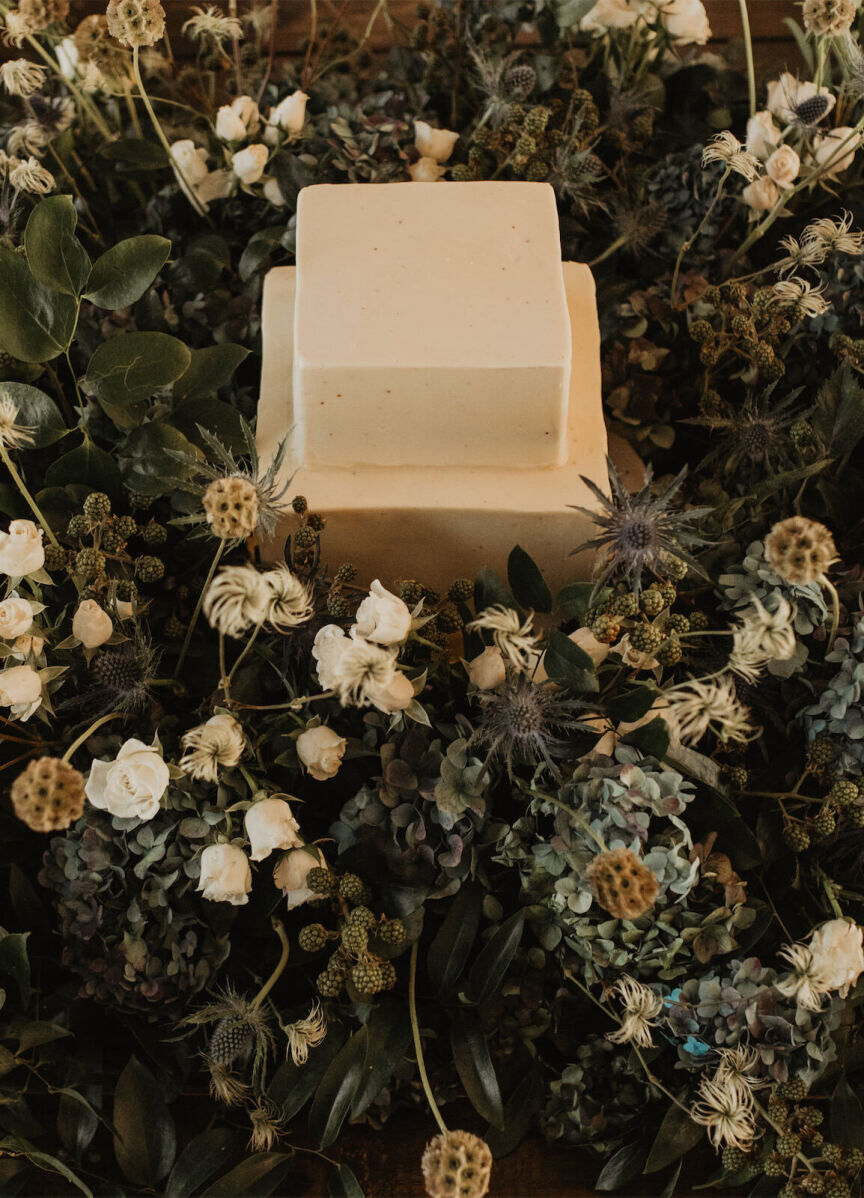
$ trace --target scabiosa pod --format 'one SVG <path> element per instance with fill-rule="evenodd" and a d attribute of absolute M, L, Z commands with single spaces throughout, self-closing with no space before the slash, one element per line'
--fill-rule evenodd
<path fill-rule="evenodd" d="M 429 1198 L 483 1198 L 488 1192 L 491 1177 L 492 1155 L 488 1145 L 476 1135 L 465 1131 L 456 1130 L 443 1132 L 435 1137 L 427 1144 L 422 1157 L 421 1165 L 426 1191 Z"/>
<path fill-rule="evenodd" d="M 832 622 L 828 640 L 828 652 L 832 648 L 839 624 L 839 597 L 836 589 L 827 576 L 827 570 L 839 559 L 832 534 L 824 524 L 797 515 L 774 524 L 765 539 L 764 550 L 766 559 L 779 577 L 788 582 L 800 585 L 815 582 L 828 591 L 832 601 Z"/>

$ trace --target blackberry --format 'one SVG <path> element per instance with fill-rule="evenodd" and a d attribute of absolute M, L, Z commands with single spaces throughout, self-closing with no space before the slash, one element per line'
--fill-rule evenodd
<path fill-rule="evenodd" d="M 795 447 L 800 450 L 806 448 L 812 444 L 814 440 L 814 430 L 808 421 L 803 419 L 798 419 L 791 424 L 789 428 L 789 437 Z"/>
<path fill-rule="evenodd" d="M 801 1078 L 797 1077 L 777 1085 L 776 1092 L 780 1098 L 793 1101 L 799 1101 L 805 1097 L 807 1092 L 807 1086 Z"/>
<path fill-rule="evenodd" d="M 708 629 L 710 624 L 707 614 L 699 610 L 694 610 L 689 617 L 691 631 L 704 631 Z"/>
<path fill-rule="evenodd" d="M 138 533 L 138 525 L 134 517 L 127 515 L 117 518 L 117 531 L 126 542 Z"/>
<path fill-rule="evenodd" d="M 843 1156 L 843 1149 L 839 1145 L 832 1143 L 828 1143 L 823 1146 L 822 1154 L 829 1163 L 836 1166 L 840 1164 Z"/>
<path fill-rule="evenodd" d="M 844 1148 L 843 1160 L 841 1166 L 844 1172 L 851 1174 L 859 1172 L 864 1164 L 864 1152 L 860 1149 L 854 1147 L 850 1148 Z"/>
<path fill-rule="evenodd" d="M 856 783 L 850 780 L 838 780 L 833 785 L 829 794 L 828 798 L 834 802 L 839 806 L 844 807 L 849 806 L 855 802 L 859 796 L 858 787 Z"/>
<path fill-rule="evenodd" d="M 389 961 L 382 961 L 379 965 L 381 976 L 381 990 L 388 990 L 393 988 L 398 980 L 395 966 Z"/>
<path fill-rule="evenodd" d="M 84 516 L 92 523 L 99 523 L 105 520 L 111 513 L 111 502 L 107 494 L 100 492 L 93 492 L 85 498 L 82 507 Z"/>
<path fill-rule="evenodd" d="M 368 944 L 368 935 L 364 927 L 352 923 L 348 923 L 343 926 L 340 935 L 341 942 L 345 950 L 355 956 L 359 956 L 366 951 Z"/>
<path fill-rule="evenodd" d="M 342 987 L 342 978 L 339 976 L 328 967 L 323 972 L 319 974 L 316 980 L 316 987 L 323 998 L 336 998 L 340 994 Z"/>
<path fill-rule="evenodd" d="M 518 101 L 526 99 L 534 89 L 537 79 L 535 70 L 529 65 L 523 64 L 512 68 L 505 74 L 504 83 L 511 98 Z"/>
<path fill-rule="evenodd" d="M 651 618 L 656 617 L 663 610 L 666 605 L 659 588 L 653 586 L 642 592 L 640 596 L 640 606 L 643 612 Z"/>
<path fill-rule="evenodd" d="M 171 616 L 165 622 L 163 629 L 166 639 L 171 640 L 178 640 L 184 635 L 186 627 L 181 620 L 175 616 Z"/>
<path fill-rule="evenodd" d="M 690 629 L 690 621 L 686 615 L 679 613 L 670 613 L 666 623 L 667 631 L 675 633 L 679 635 L 686 634 Z"/>
<path fill-rule="evenodd" d="M 372 911 L 363 904 L 354 908 L 350 913 L 348 918 L 350 923 L 365 929 L 370 929 L 374 926 L 376 919 Z"/>
<path fill-rule="evenodd" d="M 730 1145 L 724 1147 L 722 1154 L 722 1163 L 723 1167 L 727 1172 L 734 1173 L 742 1169 L 747 1162 L 748 1156 L 740 1148 Z"/>
<path fill-rule="evenodd" d="M 116 527 L 108 526 L 103 530 L 101 540 L 101 547 L 105 552 L 114 554 L 120 552 L 125 544 L 125 541 L 119 532 Z"/>
<path fill-rule="evenodd" d="M 820 837 L 826 837 L 832 834 L 836 827 L 836 818 L 834 813 L 828 806 L 819 811 L 812 821 L 812 827 L 815 833 Z"/>
<path fill-rule="evenodd" d="M 615 596 L 612 601 L 610 607 L 612 615 L 618 616 L 626 618 L 635 616 L 639 607 L 639 601 L 635 595 L 631 593 L 625 593 Z"/>
<path fill-rule="evenodd" d="M 449 598 L 455 602 L 468 602 L 473 598 L 474 592 L 474 586 L 473 581 L 467 578 L 460 578 L 453 581 L 450 586 L 448 592 Z"/>
<path fill-rule="evenodd" d="M 332 894 L 336 888 L 336 883 L 332 874 L 326 869 L 319 867 L 313 867 L 309 872 L 307 876 L 307 887 L 317 894 Z"/>
<path fill-rule="evenodd" d="M 353 582 L 356 577 L 357 573 L 356 567 L 351 563 L 346 562 L 341 564 L 336 571 L 334 577 L 334 582 L 341 584 L 349 583 Z"/>
<path fill-rule="evenodd" d="M 405 926 L 402 920 L 398 919 L 385 919 L 381 924 L 377 931 L 378 938 L 384 943 L 390 945 L 398 945 L 403 943 L 406 938 L 406 931 Z"/>
<path fill-rule="evenodd" d="M 707 320 L 701 319 L 693 322 L 689 329 L 689 335 L 692 340 L 698 344 L 703 344 L 714 338 L 714 329 Z"/>
<path fill-rule="evenodd" d="M 788 822 L 784 825 L 783 832 L 783 837 L 785 842 L 791 849 L 797 853 L 802 852 L 809 848 L 811 841 L 810 835 L 804 826 L 800 824 Z"/>
<path fill-rule="evenodd" d="M 136 565 L 136 573 L 143 583 L 150 583 L 159 581 L 164 577 L 165 567 L 161 559 L 151 555 L 145 555 L 137 560 Z"/>
<path fill-rule="evenodd" d="M 788 1131 L 777 1137 L 775 1145 L 775 1149 L 782 1157 L 794 1157 L 801 1150 L 801 1140 L 800 1136 L 793 1132 Z"/>
<path fill-rule="evenodd" d="M 460 182 L 466 182 L 471 181 L 472 177 L 470 168 L 465 163 L 455 163 L 450 168 L 451 181 Z"/>
<path fill-rule="evenodd" d="M 818 1195 L 822 1195 L 824 1192 L 825 1181 L 823 1176 L 817 1172 L 811 1173 L 808 1172 L 803 1178 L 801 1183 L 803 1188 L 807 1194 Z"/>
<path fill-rule="evenodd" d="M 430 605 L 438 603 L 441 597 L 438 591 L 433 588 L 424 585 L 422 588 L 422 597 L 427 605 Z"/>
<path fill-rule="evenodd" d="M 306 498 L 301 495 L 297 495 L 292 501 L 291 505 L 294 512 L 299 515 L 303 515 L 307 510 L 308 506 Z"/>
<path fill-rule="evenodd" d="M 864 827 L 864 805 L 860 806 L 855 806 L 846 810 L 844 813 L 851 824 L 856 827 Z"/>
<path fill-rule="evenodd" d="M 463 626 L 463 620 L 456 607 L 451 601 L 442 605 L 437 614 L 437 622 L 442 631 L 449 633 L 460 631 Z"/>
<path fill-rule="evenodd" d="M 356 904 L 362 903 L 363 900 L 364 888 L 362 881 L 356 874 L 351 873 L 347 873 L 340 878 L 338 885 L 338 891 L 341 897 Z"/>
<path fill-rule="evenodd" d="M 730 786 L 738 790 L 742 790 L 747 787 L 748 779 L 748 771 L 743 766 L 726 766 L 723 771 L 729 782 Z"/>
<path fill-rule="evenodd" d="M 829 737 L 823 735 L 815 737 L 808 747 L 807 752 L 807 766 L 811 771 L 816 772 L 824 769 L 832 764 L 836 755 L 835 747 Z"/>
<path fill-rule="evenodd" d="M 307 525 L 299 528 L 296 532 L 294 537 L 295 547 L 299 550 L 307 550 L 313 548 L 316 542 L 316 534 L 313 528 Z"/>
<path fill-rule="evenodd" d="M 84 548 L 77 553 L 75 560 L 75 572 L 86 578 L 92 578 L 104 572 L 105 564 L 104 554 L 94 548 Z"/>
<path fill-rule="evenodd" d="M 655 584 L 664 600 L 664 605 L 669 608 L 675 603 L 678 597 L 677 588 L 669 581 L 664 581 L 657 584 Z M 664 568 L 669 569 L 669 558 Z"/>
<path fill-rule="evenodd" d="M 766 1160 L 763 1166 L 764 1175 L 767 1177 L 773 1177 L 778 1178 L 786 1175 L 786 1168 L 785 1163 L 777 1153 L 772 1153 Z"/>
<path fill-rule="evenodd" d="M 133 491 L 129 491 L 129 502 L 133 510 L 145 510 L 151 507 L 155 501 L 155 497 Z"/>
<path fill-rule="evenodd" d="M 778 1198 L 803 1198 L 803 1194 L 799 1187 L 791 1182 L 787 1182 L 778 1192 Z"/>
<path fill-rule="evenodd" d="M 412 610 L 423 597 L 423 587 L 415 580 L 404 580 L 400 585 L 400 597 Z"/>
<path fill-rule="evenodd" d="M 90 530 L 89 521 L 82 514 L 77 514 L 70 519 L 67 526 L 67 534 L 71 537 L 78 538 L 86 536 Z"/>
<path fill-rule="evenodd" d="M 621 628 L 619 621 L 612 616 L 605 614 L 600 614 L 593 622 L 591 626 L 591 631 L 595 638 L 599 641 L 606 644 L 611 644 L 615 642 L 620 634 Z"/>
<path fill-rule="evenodd" d="M 670 635 L 665 639 L 657 650 L 655 656 L 660 665 L 667 667 L 673 666 L 677 664 L 681 661 L 683 654 L 680 642 L 676 635 Z"/>
<path fill-rule="evenodd" d="M 665 576 L 669 580 L 661 585 L 665 587 L 669 587 L 671 583 L 682 581 L 688 573 L 689 567 L 685 561 L 669 553 L 662 554 L 663 569 Z M 670 602 L 674 602 L 674 598 Z"/>
<path fill-rule="evenodd" d="M 118 581 L 116 590 L 117 598 L 121 600 L 130 601 L 130 602 L 138 598 L 138 590 L 134 581 L 125 579 Z"/>
<path fill-rule="evenodd" d="M 245 1019 L 235 1016 L 228 1016 L 219 1021 L 210 1040 L 208 1055 L 212 1062 L 223 1067 L 228 1067 L 252 1045 L 253 1035 L 248 1023 Z"/>
<path fill-rule="evenodd" d="M 662 642 L 662 633 L 651 624 L 638 624 L 630 632 L 630 642 L 633 648 L 639 652 L 654 655 Z"/>
<path fill-rule="evenodd" d="M 50 543 L 45 546 L 45 567 L 48 572 L 62 570 L 65 566 L 67 558 L 67 552 L 65 548 L 61 546 L 56 546 Z"/>
<path fill-rule="evenodd" d="M 823 1191 L 823 1198 L 850 1198 L 851 1193 L 844 1179 L 839 1176 L 835 1173 L 829 1173 L 825 1175 L 825 1185 Z"/>
<path fill-rule="evenodd" d="M 298 942 L 301 949 L 306 952 L 315 953 L 320 951 L 325 947 L 328 938 L 325 928 L 319 923 L 313 923 L 300 929 L 298 936 Z"/>
<path fill-rule="evenodd" d="M 342 595 L 336 594 L 328 595 L 326 607 L 328 615 L 334 619 L 347 619 L 351 613 L 351 608 L 349 603 Z"/>
<path fill-rule="evenodd" d="M 360 994 L 369 995 L 376 993 L 382 988 L 383 978 L 381 967 L 376 960 L 371 959 L 354 966 L 351 971 L 351 979 L 354 986 Z"/>
<path fill-rule="evenodd" d="M 821 1125 L 824 1119 L 824 1115 L 822 1111 L 814 1106 L 798 1107 L 797 1116 L 802 1127 L 810 1130 L 814 1129 Z"/>
<path fill-rule="evenodd" d="M 334 976 L 343 982 L 347 979 L 349 973 L 352 966 L 352 962 L 350 958 L 343 953 L 340 945 L 334 953 L 329 962 L 328 968 Z"/>
<path fill-rule="evenodd" d="M 153 545 L 162 544 L 167 540 L 167 529 L 163 524 L 151 519 L 144 528 L 142 532 L 142 537 L 145 543 Z"/>

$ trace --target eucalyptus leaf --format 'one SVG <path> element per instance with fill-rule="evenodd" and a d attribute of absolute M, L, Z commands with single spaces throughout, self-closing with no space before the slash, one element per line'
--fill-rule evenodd
<path fill-rule="evenodd" d="M 98 152 L 123 169 L 131 171 L 151 171 L 161 169 L 168 165 L 168 155 L 162 146 L 154 141 L 135 138 L 120 138 L 102 146 Z"/>
<path fill-rule="evenodd" d="M 148 398 L 161 389 L 170 385 L 184 373 L 191 360 L 191 352 L 180 340 L 162 332 L 127 332 L 111 338 L 100 346 L 91 357 L 85 380 L 87 391 L 112 404 L 132 404 Z"/>
<path fill-rule="evenodd" d="M 98 307 L 113 310 L 129 306 L 141 298 L 153 282 L 167 259 L 171 249 L 171 243 L 168 239 L 155 235 L 142 235 L 123 240 L 111 247 L 97 259 L 87 279 L 85 297 Z"/>
<path fill-rule="evenodd" d="M 704 1128 L 690 1119 L 689 1115 L 674 1103 L 669 1106 L 652 1145 L 643 1173 L 647 1174 L 659 1171 L 677 1160 L 693 1148 L 703 1138 Z"/>
<path fill-rule="evenodd" d="M 90 490 L 104 491 L 113 497 L 119 496 L 122 486 L 121 475 L 115 459 L 112 455 L 97 446 L 88 439 L 84 444 L 68 452 L 51 464 L 46 472 L 46 483 L 51 487 L 60 487 L 70 484 L 84 485 Z"/>
<path fill-rule="evenodd" d="M 639 686 L 617 696 L 606 704 L 606 711 L 610 718 L 617 723 L 624 722 L 634 722 L 642 718 L 652 707 L 657 697 L 657 692 L 652 686 Z"/>
<path fill-rule="evenodd" d="M 366 1025 L 366 1053 L 360 1081 L 351 1105 L 351 1118 L 357 1119 L 365 1112 L 391 1079 L 394 1071 L 404 1058 L 412 1036 L 411 1026 L 406 1004 L 392 996 L 387 996 L 376 1005 Z"/>
<path fill-rule="evenodd" d="M 629 732 L 621 739 L 621 743 L 632 745 L 647 755 L 662 760 L 668 750 L 670 741 L 669 727 L 661 717 L 657 717 L 648 723 Z"/>
<path fill-rule="evenodd" d="M 596 693 L 599 689 L 594 669 L 594 663 L 588 654 L 564 634 L 554 629 L 549 636 L 544 661 L 544 665 L 549 678 L 565 688 L 575 693 Z"/>
<path fill-rule="evenodd" d="M 641 1139 L 632 1143 L 623 1145 L 607 1160 L 595 1183 L 595 1191 L 608 1192 L 621 1188 L 641 1172 L 646 1159 L 647 1143 Z"/>
<path fill-rule="evenodd" d="M 508 583 L 516 600 L 524 607 L 544 613 L 552 611 L 552 596 L 539 568 L 534 560 L 520 545 L 516 545 L 509 554 L 507 566 Z"/>
<path fill-rule="evenodd" d="M 25 362 L 47 362 L 64 352 L 72 340 L 76 324 L 76 300 L 70 295 L 63 294 L 45 286 L 36 279 L 23 257 L 0 243 L 0 349 Z"/>
<path fill-rule="evenodd" d="M 202 1198 L 252 1198 L 267 1198 L 280 1186 L 293 1160 L 293 1154 L 278 1152 L 258 1152 L 246 1159 L 211 1185 L 203 1194 Z"/>
<path fill-rule="evenodd" d="M 339 1165 L 328 1181 L 328 1193 L 331 1198 L 364 1198 L 364 1192 L 355 1175 L 348 1165 L 343 1163 Z"/>
<path fill-rule="evenodd" d="M 84 247 L 75 235 L 78 219 L 72 198 L 67 195 L 58 195 L 41 200 L 31 211 L 24 233 L 24 244 L 28 264 L 33 275 L 42 285 L 75 298 L 82 292 L 90 270 L 90 259 Z"/>
<path fill-rule="evenodd" d="M 345 1043 L 348 1034 L 342 1024 L 331 1024 L 324 1042 L 319 1046 L 310 1050 L 307 1062 L 299 1066 L 290 1059 L 282 1063 L 276 1071 L 268 1088 L 268 1098 L 281 1108 L 281 1116 L 286 1122 L 292 1119 L 312 1096 L 327 1070 Z"/>
<path fill-rule="evenodd" d="M 237 368 L 249 354 L 249 350 L 242 346 L 231 343 L 223 343 L 192 351 L 190 362 L 186 370 L 175 382 L 173 392 L 175 400 L 192 400 L 214 395 L 218 389 L 229 382 Z"/>
<path fill-rule="evenodd" d="M 470 1010 L 461 1010 L 452 1018 L 450 1035 L 453 1058 L 461 1081 L 468 1097 L 477 1112 L 496 1127 L 501 1127 L 504 1119 L 503 1107 L 499 1084 L 491 1059 L 486 1038 L 477 1015 Z"/>
<path fill-rule="evenodd" d="M 184 435 L 170 424 L 163 421 L 150 421 L 130 431 L 120 449 L 121 459 L 124 466 L 124 480 L 130 489 L 146 495 L 160 495 L 174 489 L 178 480 L 185 480 L 191 477 L 191 468 L 174 458 L 172 453 L 180 453 L 201 459 L 203 455 Z"/>
<path fill-rule="evenodd" d="M 239 1145 L 239 1139 L 236 1133 L 226 1128 L 211 1128 L 193 1138 L 186 1146 L 174 1165 L 164 1191 L 173 1198 L 188 1198 L 215 1173 L 223 1166 Z"/>
<path fill-rule="evenodd" d="M 830 1101 L 830 1134 L 833 1141 L 847 1148 L 858 1148 L 864 1141 L 864 1109 L 860 1100 L 850 1085 L 844 1070 L 833 1090 Z"/>
<path fill-rule="evenodd" d="M 113 1123 L 115 1129 L 114 1148 L 116 1159 L 125 1176 L 134 1184 L 152 1186 L 165 1177 L 173 1164 L 176 1148 L 176 1136 L 173 1119 L 164 1100 L 162 1088 L 148 1068 L 133 1055 L 129 1060 L 117 1081 L 114 1094 Z"/>

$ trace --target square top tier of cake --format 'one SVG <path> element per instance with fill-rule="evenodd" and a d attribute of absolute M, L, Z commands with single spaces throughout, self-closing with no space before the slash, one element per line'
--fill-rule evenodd
<path fill-rule="evenodd" d="M 314 185 L 300 191 L 297 221 L 297 298 L 295 324 L 293 453 L 306 465 L 455 466 L 530 468 L 564 466 L 568 459 L 568 409 L 573 346 L 561 262 L 557 212 L 552 188 L 542 183 L 482 182 L 451 184 Z"/>

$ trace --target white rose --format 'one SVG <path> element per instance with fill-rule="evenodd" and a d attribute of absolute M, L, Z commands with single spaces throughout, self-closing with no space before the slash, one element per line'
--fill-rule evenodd
<path fill-rule="evenodd" d="M 10 707 L 34 703 L 41 697 L 42 685 L 38 674 L 30 665 L 22 665 L 0 670 L 0 706 Z"/>
<path fill-rule="evenodd" d="M 225 198 L 230 195 L 234 185 L 234 172 L 223 169 L 209 171 L 204 179 L 195 185 L 195 193 L 198 199 L 205 205 L 214 200 Z"/>
<path fill-rule="evenodd" d="M 35 573 L 43 567 L 45 558 L 42 530 L 31 520 L 11 520 L 8 532 L 0 532 L 0 572 L 19 578 Z"/>
<path fill-rule="evenodd" d="M 266 166 L 269 155 L 268 146 L 257 142 L 232 155 L 232 166 L 235 173 L 244 184 L 251 185 L 258 181 L 261 177 Z"/>
<path fill-rule="evenodd" d="M 825 116 L 833 109 L 836 101 L 827 86 L 818 87 L 813 81 L 799 80 L 789 72 L 783 72 L 778 80 L 769 82 L 767 86 L 767 109 L 784 124 L 790 123 L 795 117 L 796 110 L 799 105 L 819 95 L 824 96 L 826 101 Z"/>
<path fill-rule="evenodd" d="M 406 639 L 411 627 L 411 613 L 404 601 L 385 589 L 377 578 L 371 585 L 369 594 L 360 604 L 356 614 L 354 628 L 359 636 L 379 644 L 388 645 L 400 643 Z"/>
<path fill-rule="evenodd" d="M 132 737 L 125 742 L 112 762 L 93 760 L 84 792 L 94 806 L 120 818 L 152 819 L 160 810 L 160 801 L 169 784 L 169 770 L 158 749 Z"/>
<path fill-rule="evenodd" d="M 203 893 L 204 898 L 213 901 L 228 902 L 233 905 L 244 905 L 248 903 L 248 894 L 251 889 L 252 881 L 251 870 L 248 859 L 242 849 L 234 845 L 225 843 L 208 845 L 202 852 L 200 860 L 200 876 L 197 890 Z"/>
<path fill-rule="evenodd" d="M 439 181 L 445 173 L 445 168 L 439 165 L 435 159 L 428 157 L 424 157 L 408 167 L 408 172 L 413 182 L 433 183 Z"/>
<path fill-rule="evenodd" d="M 182 139 L 171 144 L 171 157 L 186 181 L 190 186 L 194 186 L 204 180 L 208 173 L 207 160 L 207 152 L 203 148 L 197 147 L 191 139 Z"/>
<path fill-rule="evenodd" d="M 257 103 L 250 96 L 239 96 L 231 104 L 220 107 L 217 112 L 215 127 L 217 137 L 225 141 L 238 141 L 255 134 L 261 124 Z"/>
<path fill-rule="evenodd" d="M 844 999 L 864 969 L 864 950 L 862 946 L 862 927 L 843 919 L 834 919 L 820 926 L 813 934 L 810 944 L 814 967 L 828 989 L 839 991 Z"/>
<path fill-rule="evenodd" d="M 660 20 L 669 35 L 677 41 L 688 44 L 705 45 L 711 38 L 711 28 L 705 7 L 701 0 L 672 0 L 660 10 Z"/>
<path fill-rule="evenodd" d="M 290 95 L 284 98 L 276 107 L 271 109 L 269 117 L 270 128 L 265 132 L 265 139 L 273 144 L 277 138 L 277 128 L 287 133 L 291 136 L 297 136 L 302 132 L 305 122 L 306 106 L 310 96 L 299 90 L 297 90 Z"/>
<path fill-rule="evenodd" d="M 633 26 L 639 18 L 646 15 L 645 4 L 640 0 L 597 0 L 596 4 L 580 21 L 581 31 L 602 35 L 610 29 L 624 29 Z"/>
<path fill-rule="evenodd" d="M 376 691 L 369 691 L 369 697 L 371 702 L 378 710 L 388 714 L 405 709 L 410 705 L 414 698 L 414 690 L 411 682 L 403 672 L 397 670 L 394 674 L 392 681 L 385 687 L 380 688 Z"/>
<path fill-rule="evenodd" d="M 299 827 L 290 806 L 285 800 L 277 798 L 266 798 L 257 801 L 247 810 L 244 821 L 246 834 L 250 842 L 250 856 L 253 861 L 261 861 L 277 849 L 289 849 L 301 846 L 303 842 L 299 834 Z"/>
<path fill-rule="evenodd" d="M 470 682 L 480 690 L 494 690 L 506 680 L 506 670 L 503 657 L 498 647 L 488 646 L 481 653 L 470 661 L 464 663 Z"/>
<path fill-rule="evenodd" d="M 768 157 L 765 168 L 768 175 L 781 189 L 788 189 L 792 186 L 800 170 L 800 157 L 792 147 L 787 145 L 782 145 Z"/>
<path fill-rule="evenodd" d="M 288 909 L 292 909 L 320 896 L 306 886 L 306 880 L 311 869 L 321 866 L 321 863 L 315 854 L 303 848 L 295 848 L 286 853 L 281 859 L 274 870 L 274 883 L 285 895 Z"/>
<path fill-rule="evenodd" d="M 22 660 L 30 656 L 38 656 L 42 652 L 44 645 L 44 639 L 38 636 L 23 635 L 17 637 L 13 643 L 13 656 Z"/>
<path fill-rule="evenodd" d="M 851 127 L 837 127 L 817 141 L 814 150 L 814 158 L 819 167 L 825 168 L 826 177 L 835 177 L 846 170 L 852 165 L 856 151 L 860 147 L 862 139 L 860 132 Z"/>
<path fill-rule="evenodd" d="M 756 180 L 743 189 L 741 194 L 744 201 L 754 212 L 768 211 L 774 207 L 780 197 L 780 193 L 775 181 L 767 176 Z"/>
<path fill-rule="evenodd" d="M 456 142 L 459 138 L 459 134 L 450 130 L 434 128 L 424 121 L 415 119 L 414 123 L 415 137 L 415 147 L 422 158 L 430 158 L 439 163 L 446 162 L 451 156 Z"/>
<path fill-rule="evenodd" d="M 746 150 L 763 160 L 769 157 L 780 141 L 783 134 L 774 121 L 771 112 L 766 109 L 756 113 L 748 119 L 746 135 Z"/>
<path fill-rule="evenodd" d="M 15 596 L 11 596 L 0 603 L 0 638 L 10 642 L 25 633 L 32 623 L 33 615 L 30 603 L 25 599 Z"/>
<path fill-rule="evenodd" d="M 304 730 L 297 739 L 296 745 L 298 757 L 313 779 L 321 781 L 331 779 L 338 773 L 346 749 L 347 741 L 332 729 L 324 725 Z"/>
<path fill-rule="evenodd" d="M 72 626 L 73 635 L 79 639 L 85 648 L 90 649 L 98 647 L 109 640 L 113 632 L 113 623 L 110 617 L 95 600 L 88 599 L 81 602 L 74 615 Z"/>
<path fill-rule="evenodd" d="M 278 207 L 284 206 L 286 202 L 278 183 L 275 177 L 270 176 L 263 180 L 263 192 L 264 196 L 273 206 Z"/>
<path fill-rule="evenodd" d="M 316 635 L 312 647 L 312 655 L 317 662 L 316 670 L 319 681 L 323 688 L 327 690 L 338 689 L 340 678 L 339 663 L 344 652 L 349 648 L 351 643 L 340 626 L 330 624 L 322 627 Z"/>

